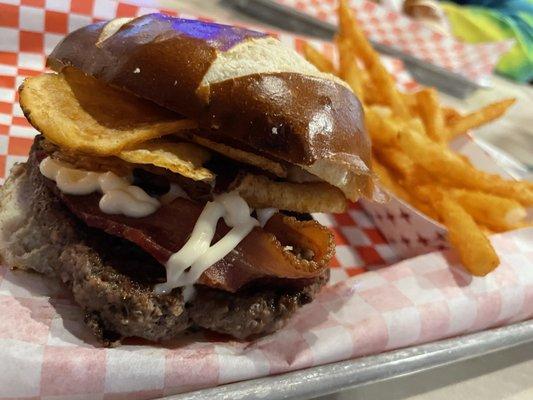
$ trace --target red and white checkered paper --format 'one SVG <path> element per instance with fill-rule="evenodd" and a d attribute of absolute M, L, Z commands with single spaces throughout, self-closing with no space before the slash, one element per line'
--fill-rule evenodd
<path fill-rule="evenodd" d="M 313 303 L 301 309 L 285 328 L 275 334 L 251 342 L 233 341 L 211 333 L 185 336 L 173 342 L 156 346 L 134 339 L 118 349 L 106 349 L 99 346 L 83 324 L 81 311 L 66 291 L 55 281 L 36 274 L 0 267 L 0 399 L 19 398 L 71 399 L 76 398 L 113 399 L 132 398 L 145 399 L 308 367 L 430 341 L 522 320 L 533 317 L 533 230 L 523 230 L 493 237 L 493 242 L 502 260 L 502 265 L 486 278 L 471 278 L 459 265 L 455 255 L 450 252 L 435 252 L 400 262 L 398 250 L 387 243 L 361 207 L 354 204 L 347 213 L 338 215 L 320 214 L 315 217 L 334 232 L 337 246 L 337 254 L 332 263 L 332 282 Z M 25 76 L 39 74 L 44 70 L 44 55 L 69 31 L 97 20 L 121 16 L 133 16 L 155 11 L 117 2 L 100 0 L 20 0 L 0 3 L 0 179 L 14 162 L 24 160 L 35 132 L 25 120 L 16 101 L 16 88 Z M 289 46 L 300 48 L 301 39 L 279 33 L 280 39 Z M 405 226 L 404 216 L 382 214 L 392 225 Z M 324 50 L 332 52 L 333 46 L 320 44 Z"/>
<path fill-rule="evenodd" d="M 380 5 L 370 0 L 351 0 L 350 5 L 357 13 L 357 18 L 366 35 L 371 39 L 379 43 L 400 49 L 406 53 L 465 76 L 481 84 L 485 84 L 495 67 L 501 56 L 512 48 L 514 40 L 473 44 L 461 42 L 454 38 L 437 31 L 394 10 Z M 337 0 L 271 0 L 332 24 L 337 25 Z"/>

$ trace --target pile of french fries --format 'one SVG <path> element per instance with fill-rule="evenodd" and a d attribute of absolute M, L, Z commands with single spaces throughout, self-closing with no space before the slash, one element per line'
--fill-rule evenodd
<path fill-rule="evenodd" d="M 373 166 L 384 188 L 446 226 L 450 243 L 458 252 L 463 265 L 475 276 L 484 276 L 499 265 L 499 259 L 486 234 L 516 229 L 531 224 L 527 220 L 527 207 L 533 206 L 533 183 L 505 180 L 498 176 L 483 172 L 473 167 L 467 159 L 449 149 L 447 142 L 471 129 L 487 123 L 501 116 L 514 102 L 513 98 L 494 103 L 466 115 L 440 105 L 436 89 L 425 87 L 415 93 L 403 93 L 398 90 L 395 80 L 382 64 L 380 57 L 367 40 L 358 24 L 354 13 L 348 6 L 346 0 L 341 0 L 338 10 L 339 31 L 335 39 L 339 57 L 338 68 L 325 56 L 308 44 L 304 46 L 305 57 L 322 71 L 334 74 L 347 82 L 362 103 L 365 113 L 365 123 L 373 143 Z"/>

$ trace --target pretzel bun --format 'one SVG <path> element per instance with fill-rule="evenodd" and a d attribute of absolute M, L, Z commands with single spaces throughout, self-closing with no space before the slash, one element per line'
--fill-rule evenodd
<path fill-rule="evenodd" d="M 340 188 L 353 201 L 362 194 L 367 196 L 372 190 L 370 167 L 370 142 L 364 128 L 363 112 L 360 103 L 346 84 L 332 75 L 322 73 L 295 52 L 266 34 L 236 27 L 200 21 L 175 18 L 161 14 L 152 14 L 132 19 L 123 18 L 92 24 L 69 34 L 54 50 L 48 59 L 48 66 L 57 71 L 70 65 L 111 85 L 128 91 L 197 121 L 202 130 L 199 134 L 211 140 L 265 156 L 303 169 Z"/>

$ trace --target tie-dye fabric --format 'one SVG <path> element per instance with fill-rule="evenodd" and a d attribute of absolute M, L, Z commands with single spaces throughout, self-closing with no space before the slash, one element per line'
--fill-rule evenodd
<path fill-rule="evenodd" d="M 500 41 L 511 38 L 515 39 L 515 46 L 500 59 L 496 69 L 498 73 L 520 82 L 533 82 L 533 0 L 459 0 L 454 3 L 444 3 L 443 7 L 450 22 L 453 34 L 466 42 L 473 43 Z"/>

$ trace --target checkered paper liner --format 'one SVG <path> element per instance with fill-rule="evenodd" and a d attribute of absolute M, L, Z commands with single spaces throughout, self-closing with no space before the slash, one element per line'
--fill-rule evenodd
<path fill-rule="evenodd" d="M 461 269 L 453 252 L 435 252 L 400 262 L 400 254 L 395 246 L 387 243 L 365 211 L 358 205 L 352 205 L 347 213 L 338 215 L 319 214 L 315 217 L 334 232 L 338 252 L 332 263 L 332 282 L 313 303 L 300 310 L 284 329 L 272 335 L 250 342 L 232 341 L 211 333 L 185 336 L 161 347 L 134 340 L 117 349 L 100 348 L 83 324 L 81 311 L 69 295 L 57 282 L 35 274 L 0 267 L 0 398 L 20 398 L 70 399 L 75 398 L 115 399 L 130 398 L 145 399 L 293 370 L 416 344 L 531 318 L 533 314 L 533 230 L 523 230 L 493 237 L 493 242 L 502 259 L 502 265 L 486 279 L 472 278 Z M 0 3 L 0 178 L 14 162 L 24 160 L 35 132 L 25 120 L 16 101 L 16 88 L 25 76 L 40 74 L 44 68 L 44 55 L 69 31 L 97 20 L 121 16 L 134 16 L 156 11 L 126 4 L 108 1 L 20 0 Z M 301 39 L 279 33 L 280 40 L 298 50 L 301 46 Z M 384 216 L 393 224 L 400 224 L 401 214 L 390 216 Z M 326 52 L 333 52 L 332 45 L 317 43 Z M 390 67 L 398 73 L 402 65 L 392 61 Z"/>
<path fill-rule="evenodd" d="M 504 41 L 473 44 L 461 42 L 454 38 L 437 31 L 394 10 L 380 5 L 370 0 L 350 0 L 350 6 L 356 10 L 359 23 L 368 37 L 376 42 L 399 49 L 404 52 L 467 77 L 481 84 L 485 84 L 495 67 L 501 56 L 510 50 L 514 43 L 513 39 Z M 294 9 L 326 22 L 337 25 L 337 0 L 270 0 Z"/>

